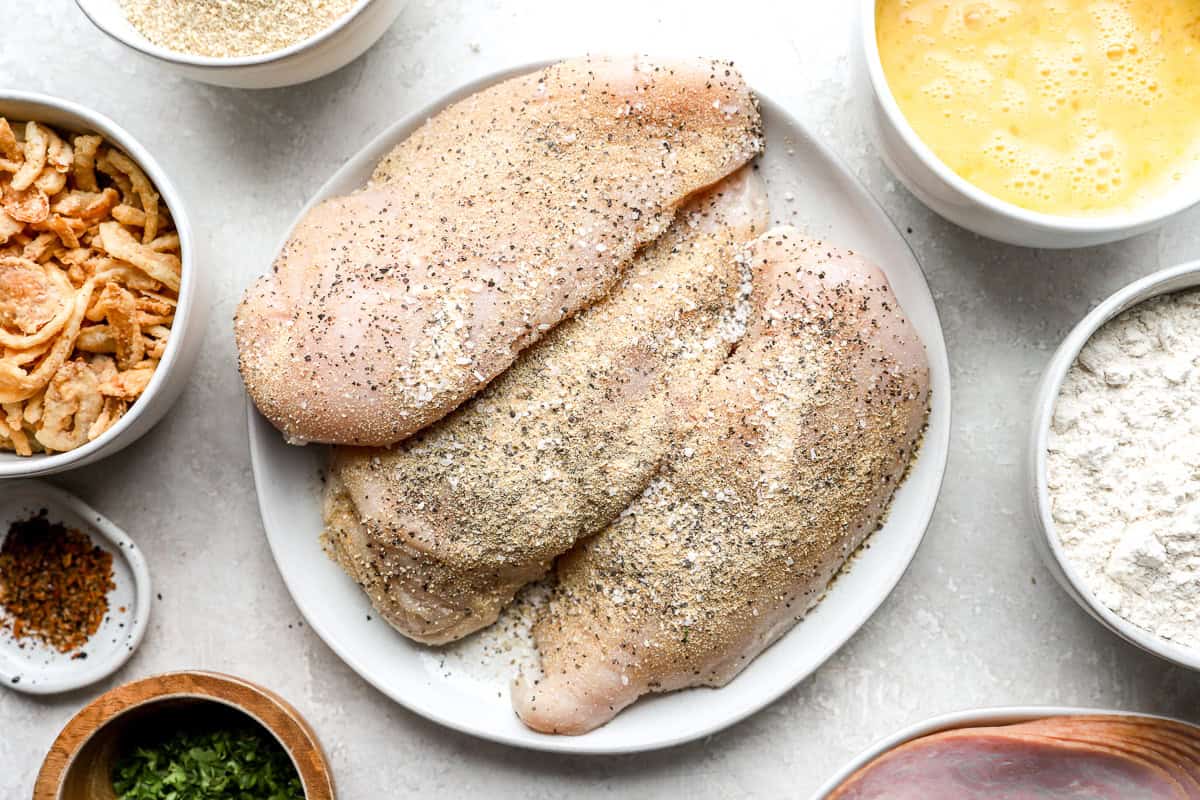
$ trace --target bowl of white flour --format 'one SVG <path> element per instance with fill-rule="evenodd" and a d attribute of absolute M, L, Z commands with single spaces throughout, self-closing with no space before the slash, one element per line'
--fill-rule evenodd
<path fill-rule="evenodd" d="M 1099 305 L 1073 329 L 1049 363 L 1038 389 L 1030 451 L 1034 512 L 1044 535 L 1037 540 L 1044 559 L 1063 587 L 1097 620 L 1123 638 L 1149 652 L 1191 669 L 1200 670 L 1200 265 L 1200 260 L 1161 271 L 1128 285 Z"/>

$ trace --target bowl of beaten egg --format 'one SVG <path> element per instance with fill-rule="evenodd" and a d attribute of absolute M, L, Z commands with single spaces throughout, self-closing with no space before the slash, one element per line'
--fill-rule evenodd
<path fill-rule="evenodd" d="M 1054 248 L 1079 247 L 1115 241 L 1149 230 L 1200 202 L 1200 36 L 1200 0 L 861 0 L 864 44 L 880 153 L 890 168 L 922 202 L 952 222 L 987 237 L 1014 244 Z"/>

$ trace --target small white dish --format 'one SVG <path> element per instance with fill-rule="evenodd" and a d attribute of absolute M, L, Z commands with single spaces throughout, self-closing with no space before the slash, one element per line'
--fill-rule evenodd
<path fill-rule="evenodd" d="M 1200 170 L 1194 171 L 1177 189 L 1137 209 L 1098 216 L 1060 216 L 1031 211 L 995 197 L 958 175 L 925 144 L 908 122 L 891 91 L 881 63 L 876 32 L 876 0 L 859 0 L 862 50 L 872 92 L 872 123 L 879 152 L 886 165 L 920 201 L 947 220 L 985 237 L 1016 245 L 1058 249 L 1091 246 L 1125 239 L 1153 229 L 1200 203 Z"/>
<path fill-rule="evenodd" d="M 327 450 L 321 446 L 293 447 L 248 403 L 251 456 L 263 522 L 276 563 L 296 603 L 314 631 L 354 670 L 392 699 L 419 714 L 457 730 L 507 744 L 549 751 L 596 754 L 637 752 L 675 745 L 712 734 L 763 708 L 817 669 L 865 623 L 898 583 L 921 542 L 939 491 L 948 453 L 951 392 L 947 355 L 937 312 L 919 264 L 895 226 L 851 173 L 783 107 L 760 94 L 768 150 L 758 165 L 770 192 L 773 221 L 799 225 L 807 233 L 857 250 L 881 265 L 927 348 L 931 368 L 932 412 L 918 457 L 895 498 L 887 522 L 854 557 L 815 610 L 722 689 L 700 688 L 643 698 L 604 727 L 577 737 L 539 734 L 523 726 L 511 709 L 507 677 L 466 675 L 440 666 L 443 651 L 414 643 L 392 630 L 372 609 L 363 591 L 321 550 L 321 479 Z M 538 62 L 477 79 L 396 123 L 347 162 L 311 199 L 308 208 L 331 196 L 348 193 L 364 185 L 379 160 L 427 119 L 446 106 L 499 81 L 547 66 Z"/>
<path fill-rule="evenodd" d="M 152 604 L 152 588 L 149 570 L 140 549 L 122 530 L 82 501 L 61 489 L 36 481 L 0 482 L 0 544 L 14 522 L 30 518 L 44 509 L 49 520 L 86 533 L 101 547 L 113 555 L 114 588 L 108 595 L 109 612 L 97 631 L 78 652 L 86 653 L 86 658 L 73 658 L 74 653 L 64 654 L 32 639 L 15 640 L 8 629 L 0 633 L 0 686 L 22 692 L 41 695 L 68 691 L 89 685 L 109 676 L 126 663 L 145 635 Z"/>
<path fill-rule="evenodd" d="M 823 800 L 856 772 L 888 751 L 915 739 L 944 731 L 975 727 L 1012 725 L 1052 717 L 1080 715 L 1110 715 L 1162 719 L 1172 719 L 1155 715 L 1134 713 L 1124 711 L 1051 706 L 1021 706 L 978 709 L 945 714 L 920 722 L 878 741 L 857 756 L 828 781 L 812 796 L 811 800 Z"/>
<path fill-rule="evenodd" d="M 0 89 L 0 115 L 12 121 L 36 120 L 66 131 L 98 133 L 122 150 L 145 171 L 169 209 L 181 242 L 182 276 L 175 317 L 165 352 L 147 388 L 123 417 L 101 436 L 71 451 L 22 457 L 10 452 L 0 452 L 0 478 L 44 476 L 86 465 L 119 451 L 146 433 L 167 412 L 189 381 L 204 335 L 209 310 L 208 291 L 211 281 L 195 264 L 191 225 L 181 195 L 158 163 L 131 135 L 107 117 L 69 101 L 44 95 Z"/>
<path fill-rule="evenodd" d="M 1037 389 L 1032 430 L 1026 462 L 1029 473 L 1029 498 L 1033 514 L 1040 526 L 1040 534 L 1035 540 L 1042 558 L 1058 582 L 1079 605 L 1104 626 L 1125 640 L 1150 653 L 1190 669 L 1200 671 L 1200 652 L 1160 638 L 1122 618 L 1094 597 L 1064 551 L 1054 525 L 1047 476 L 1047 448 L 1051 423 L 1064 380 L 1085 344 L 1105 323 L 1138 304 L 1153 297 L 1200 286 L 1200 260 L 1162 270 L 1131 283 L 1102 302 L 1075 326 L 1054 354 L 1046 368 Z"/>
<path fill-rule="evenodd" d="M 128 48 L 192 80 L 233 88 L 260 89 L 288 86 L 313 80 L 341 68 L 361 55 L 378 40 L 396 19 L 408 0 L 361 0 L 339 20 L 315 35 L 283 49 L 259 55 L 232 57 L 211 57 L 178 52 L 152 43 L 133 26 L 121 9 L 119 0 L 76 0 L 77 5 L 98 29 Z"/>

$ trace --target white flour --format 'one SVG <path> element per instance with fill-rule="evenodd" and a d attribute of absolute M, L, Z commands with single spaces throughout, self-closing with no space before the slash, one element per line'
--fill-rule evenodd
<path fill-rule="evenodd" d="M 1099 601 L 1133 624 L 1182 646 L 1200 648 L 1200 292 L 1192 291 L 1148 300 L 1111 321 L 1092 337 L 1070 370 L 1057 403 L 1048 444 L 1048 480 L 1055 526 L 1068 558 Z"/>

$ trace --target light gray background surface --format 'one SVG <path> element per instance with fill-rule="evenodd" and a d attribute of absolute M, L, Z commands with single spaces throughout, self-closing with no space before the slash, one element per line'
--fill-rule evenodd
<path fill-rule="evenodd" d="M 381 42 L 351 66 L 307 86 L 262 92 L 219 89 L 180 80 L 97 34 L 69 0 L 0 0 L 0 86 L 53 93 L 88 105 L 116 119 L 155 154 L 189 202 L 203 269 L 211 270 L 216 288 L 207 344 L 190 387 L 172 414 L 139 443 L 102 464 L 54 478 L 125 528 L 143 547 L 162 595 L 141 650 L 112 680 L 84 691 L 44 700 L 0 690 L 0 798 L 27 797 L 42 757 L 59 728 L 81 705 L 112 685 L 157 672 L 193 666 L 233 672 L 278 690 L 315 725 L 330 755 L 344 799 L 426 796 L 510 798 L 591 797 L 806 797 L 841 764 L 875 739 L 933 714 L 987 704 L 1068 704 L 1170 713 L 1200 721 L 1200 676 L 1167 665 L 1123 643 L 1092 621 L 1054 584 L 1033 549 L 1021 462 L 1036 377 L 1067 330 L 1102 298 L 1139 275 L 1200 256 L 1200 213 L 1194 212 L 1160 231 L 1109 247 L 1063 253 L 1025 250 L 984 241 L 933 216 L 895 181 L 876 156 L 865 128 L 866 86 L 857 62 L 857 2 L 749 0 L 722 4 L 691 0 L 610 0 L 604 3 L 478 0 L 414 0 Z M 735 59 L 751 83 L 785 104 L 850 165 L 909 236 L 938 302 L 952 361 L 955 416 L 946 484 L 925 544 L 903 582 L 877 615 L 821 670 L 771 707 L 717 736 L 669 751 L 629 757 L 559 757 L 513 750 L 442 729 L 398 707 L 358 678 L 303 624 L 276 571 L 260 523 L 249 466 L 243 394 L 235 367 L 230 318 L 241 289 L 266 267 L 278 239 L 306 198 L 347 158 L 392 121 L 474 77 L 517 63 L 576 52 L 629 51 L 718 55 Z"/>

